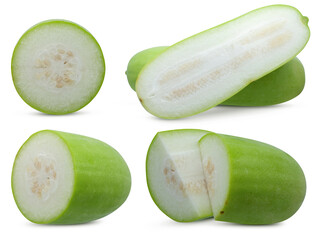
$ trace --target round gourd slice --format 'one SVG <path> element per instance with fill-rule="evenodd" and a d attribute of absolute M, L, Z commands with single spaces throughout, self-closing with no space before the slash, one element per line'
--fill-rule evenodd
<path fill-rule="evenodd" d="M 200 130 L 178 130 L 172 131 L 159 132 L 153 140 L 148 151 L 146 164 L 147 182 L 150 194 L 153 200 L 160 209 L 164 213 L 175 221 L 186 222 L 212 217 L 212 213 L 207 190 L 205 185 L 204 172 L 203 174 L 200 152 L 198 146 L 198 140 L 208 132 Z"/>
<path fill-rule="evenodd" d="M 61 20 L 49 20 L 37 24 L 24 33 L 18 42 L 14 50 L 12 58 L 12 75 L 14 84 L 18 93 L 27 104 L 39 111 L 50 114 L 65 114 L 77 111 L 89 103 L 97 94 L 104 80 L 105 66 L 103 54 L 99 45 L 93 36 L 84 28 L 72 22 Z"/>

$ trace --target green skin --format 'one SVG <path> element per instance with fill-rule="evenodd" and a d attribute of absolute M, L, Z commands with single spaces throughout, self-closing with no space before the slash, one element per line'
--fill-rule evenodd
<path fill-rule="evenodd" d="M 225 206 L 220 211 L 219 215 L 215 216 L 215 220 L 231 222 L 243 224 L 270 224 L 280 222 L 289 218 L 299 209 L 305 197 L 306 189 L 306 183 L 304 174 L 301 168 L 293 158 L 279 149 L 265 143 L 243 138 L 225 135 L 219 135 L 211 133 L 204 136 L 200 141 L 199 145 L 207 138 L 215 137 L 220 139 L 221 143 L 226 147 L 229 159 L 230 175 L 230 181 L 229 190 Z"/>
<path fill-rule="evenodd" d="M 127 71 L 125 73 L 127 76 L 128 82 L 131 88 L 135 91 L 135 85 L 140 72 L 143 67 L 163 52 L 167 47 L 163 46 L 159 47 L 155 47 L 144 50 L 134 55 L 130 60 L 127 67 Z"/>
<path fill-rule="evenodd" d="M 219 105 L 249 106 L 262 106 L 279 104 L 291 100 L 300 94 L 304 88 L 305 82 L 305 72 L 302 63 L 296 57 L 289 62 L 258 80 L 251 83 L 233 96 Z M 132 89 L 135 91 L 135 83 L 142 68 L 147 64 L 153 60 L 165 50 L 169 47 L 163 46 L 165 47 L 156 47 L 147 49 L 140 52 L 133 56 L 129 62 L 126 73 L 128 81 Z"/>
<path fill-rule="evenodd" d="M 11 68 L 13 82 L 17 92 L 24 102 L 33 108 L 39 111 L 47 114 L 56 115 L 62 115 L 72 113 L 77 111 L 81 109 L 87 105 L 92 101 L 99 91 L 103 83 L 105 74 L 105 62 L 101 47 L 100 46 L 97 41 L 90 32 L 81 26 L 73 22 L 65 20 L 47 20 L 37 24 L 33 26 L 24 33 L 21 37 L 16 45 L 12 55 Z M 15 84 L 16 75 L 15 74 L 15 69 L 18 67 L 15 62 L 15 58 L 17 57 L 17 53 L 24 42 L 25 36 L 29 35 L 29 33 L 34 31 L 35 29 L 40 27 L 44 25 L 51 25 L 53 24 L 67 24 L 72 26 L 78 30 L 78 31 L 82 31 L 88 36 L 95 42 L 96 46 L 99 50 L 101 56 L 100 59 L 104 65 L 104 69 L 101 80 L 100 79 L 100 84 L 95 93 L 95 94 L 91 95 L 89 99 L 87 99 L 85 103 L 77 108 L 66 111 L 51 111 L 47 109 L 44 109 L 34 103 L 29 101 L 29 97 L 24 94 Z"/>
<path fill-rule="evenodd" d="M 114 211 L 124 203 L 129 194 L 131 186 L 131 177 L 130 172 L 126 163 L 118 152 L 110 146 L 105 143 L 95 139 L 84 136 L 57 131 L 45 130 L 54 133 L 64 141 L 71 153 L 74 167 L 74 180 L 73 193 L 66 209 L 54 219 L 47 222 L 35 222 L 41 224 L 75 224 L 84 223 L 104 217 Z M 26 218 L 31 221 L 27 215 L 21 211 Z M 30 137 L 26 142 L 28 142 L 37 132 Z M 14 197 L 15 199 L 15 189 L 12 189 Z M 15 162 L 14 164 L 13 171 L 15 170 Z M 17 202 L 17 207 L 21 210 Z"/>

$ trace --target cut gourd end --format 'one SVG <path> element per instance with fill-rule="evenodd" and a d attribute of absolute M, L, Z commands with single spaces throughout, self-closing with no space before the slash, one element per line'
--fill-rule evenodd
<path fill-rule="evenodd" d="M 170 131 L 160 132 L 156 135 L 151 144 L 148 151 L 146 164 L 147 182 L 150 193 L 152 198 L 161 211 L 175 221 L 186 222 L 207 218 L 212 216 L 210 204 L 208 200 L 208 193 L 206 189 L 201 163 L 200 153 L 197 144 L 198 140 L 208 132 L 197 130 L 180 130 L 178 131 Z"/>
<path fill-rule="evenodd" d="M 105 65 L 103 53 L 97 41 L 86 29 L 75 23 L 65 20 L 60 20 L 55 19 L 41 22 L 35 25 L 26 31 L 19 40 L 13 52 L 11 67 L 13 82 L 16 89 L 21 98 L 30 106 L 35 109 L 44 113 L 58 115 L 71 113 L 79 110 L 88 104 L 97 94 L 103 83 L 105 72 Z"/>
<path fill-rule="evenodd" d="M 12 172 L 12 191 L 16 204 L 23 215 L 32 222 L 42 224 L 75 224 L 84 223 L 104 217 L 114 211 L 123 204 L 129 193 L 131 185 L 131 177 L 127 165 L 119 153 L 110 146 L 98 140 L 84 136 L 56 131 L 45 130 L 33 134 L 22 146 L 16 156 Z"/>

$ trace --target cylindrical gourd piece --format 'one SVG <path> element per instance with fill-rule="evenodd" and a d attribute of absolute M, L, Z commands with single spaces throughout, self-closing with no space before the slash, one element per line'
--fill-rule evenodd
<path fill-rule="evenodd" d="M 88 222 L 106 216 L 122 205 L 128 196 L 131 185 L 131 176 L 127 165 L 119 153 L 110 146 L 105 143 L 95 139 L 84 136 L 51 130 L 45 130 L 33 134 L 22 146 L 16 156 L 12 173 L 12 189 L 15 201 L 19 209 L 26 218 L 32 222 L 46 224 L 75 224 Z"/>
<path fill-rule="evenodd" d="M 305 73 L 304 68 L 300 60 L 295 57 L 295 58 L 272 72 L 257 80 L 251 83 L 239 92 L 219 105 L 246 106 L 259 106 L 274 105 L 286 102 L 298 96 L 303 91 L 305 84 Z M 169 47 L 165 46 L 163 47 L 155 47 L 144 50 L 134 55 L 129 61 L 126 73 L 129 84 L 135 92 L 135 83 L 142 68 Z"/>
<path fill-rule="evenodd" d="M 205 178 L 215 220 L 245 224 L 270 224 L 283 221 L 292 216 L 300 207 L 304 199 L 306 191 L 306 183 L 304 173 L 296 161 L 286 153 L 279 149 L 267 144 L 252 140 L 232 136 L 209 133 L 202 138 L 199 142 Z"/>
<path fill-rule="evenodd" d="M 279 149 L 270 145 L 253 140 L 225 135 L 219 135 L 207 131 L 195 129 L 181 129 L 161 132 L 157 133 L 150 146 L 147 155 L 146 167 L 147 175 L 147 183 L 151 197 L 160 210 L 173 220 L 180 222 L 189 222 L 212 217 L 217 220 L 245 224 L 271 224 L 285 220 L 293 215 L 299 208 L 304 200 L 306 189 L 306 181 L 302 170 L 296 161 L 286 153 Z"/>

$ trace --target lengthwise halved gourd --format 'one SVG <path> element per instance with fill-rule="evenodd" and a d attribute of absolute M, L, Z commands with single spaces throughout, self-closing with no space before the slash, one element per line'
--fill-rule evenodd
<path fill-rule="evenodd" d="M 304 68 L 300 60 L 295 57 L 295 58 L 272 72 L 251 83 L 233 96 L 218 105 L 248 106 L 263 106 L 279 104 L 290 100 L 296 97 L 303 91 L 305 83 L 305 73 Z M 135 91 L 135 84 L 142 68 L 164 51 L 168 47 L 155 47 L 144 50 L 134 55 L 129 62 L 126 73 L 130 87 Z"/>
<path fill-rule="evenodd" d="M 291 156 L 279 149 L 270 145 L 253 140 L 237 137 L 212 133 L 203 130 L 187 129 L 185 130 L 173 130 L 158 133 L 153 140 L 148 151 L 146 165 L 147 183 L 152 198 L 161 211 L 174 220 L 181 222 L 189 222 L 214 216 L 215 220 L 245 224 L 270 224 L 284 221 L 293 215 L 300 207 L 304 199 L 306 191 L 306 184 L 305 177 L 301 168 Z"/>
<path fill-rule="evenodd" d="M 110 146 L 98 140 L 84 136 L 56 131 L 45 130 L 33 134 L 22 146 L 16 156 L 12 173 L 12 189 L 15 201 L 22 214 L 31 222 L 43 224 L 73 224 L 84 223 L 104 217 L 114 211 L 123 204 L 129 193 L 131 185 L 131 177 L 127 165 L 119 153 Z"/>
<path fill-rule="evenodd" d="M 253 82 L 277 69 L 293 59 L 305 46 L 311 34 L 307 25 L 309 19 L 305 17 L 296 9 L 285 5 L 273 5 L 255 10 L 233 20 L 190 37 L 168 48 L 143 67 L 138 77 L 135 88 L 140 101 L 147 111 L 156 116 L 170 119 L 186 117 L 205 111 L 225 101 Z"/>

